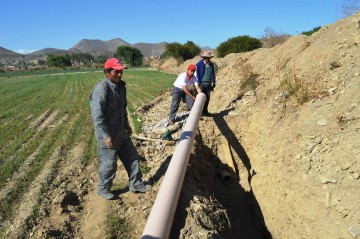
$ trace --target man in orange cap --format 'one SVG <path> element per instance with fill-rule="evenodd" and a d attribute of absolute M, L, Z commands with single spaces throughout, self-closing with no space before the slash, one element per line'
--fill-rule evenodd
<path fill-rule="evenodd" d="M 194 64 L 190 64 L 185 72 L 181 73 L 177 78 L 173 85 L 173 91 L 171 107 L 170 106 L 169 124 L 172 125 L 175 123 L 176 119 L 176 114 L 177 112 L 182 98 L 185 97 L 185 101 L 189 109 L 190 111 L 194 103 L 196 95 L 191 94 L 190 89 L 194 87 L 196 88 L 197 94 L 201 92 L 199 85 L 198 79 L 197 78 L 194 74 L 196 70 L 196 66 Z"/>
<path fill-rule="evenodd" d="M 98 151 L 100 159 L 99 172 L 98 195 L 105 199 L 109 200 L 114 199 L 114 195 L 110 190 L 114 178 L 115 178 L 117 167 L 117 157 L 123 163 L 129 177 L 129 190 L 133 192 L 147 192 L 152 186 L 143 184 L 142 178 L 142 174 L 139 167 L 139 155 L 129 136 L 132 132 L 128 119 L 126 107 L 127 105 L 125 82 L 122 80 L 123 70 L 127 68 L 116 58 L 111 58 L 106 61 L 104 67 L 105 78 L 95 85 L 90 95 L 90 102 L 91 116 L 94 123 L 94 128 L 95 134 L 98 144 Z"/>

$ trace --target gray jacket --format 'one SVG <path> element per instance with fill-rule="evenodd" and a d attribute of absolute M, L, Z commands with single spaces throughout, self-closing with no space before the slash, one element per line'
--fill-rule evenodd
<path fill-rule="evenodd" d="M 114 149 L 118 149 L 123 141 L 125 139 L 129 137 L 126 131 L 126 127 L 129 126 L 126 107 L 127 107 L 126 90 L 126 84 L 123 80 L 119 84 L 115 84 L 106 78 L 105 78 L 95 85 L 90 95 L 90 104 L 91 116 L 94 123 L 94 129 L 96 138 L 100 147 L 106 147 L 104 141 L 107 138 L 111 137 L 113 146 Z"/>

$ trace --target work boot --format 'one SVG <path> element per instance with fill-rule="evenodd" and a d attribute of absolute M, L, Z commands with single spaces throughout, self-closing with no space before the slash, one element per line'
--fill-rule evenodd
<path fill-rule="evenodd" d="M 102 197 L 102 198 L 107 200 L 111 200 L 115 198 L 114 194 L 111 193 L 110 190 L 105 190 L 103 191 L 98 191 L 97 194 Z"/>
<path fill-rule="evenodd" d="M 151 189 L 151 185 L 146 185 L 142 184 L 142 185 L 135 188 L 130 188 L 130 191 L 134 193 L 144 193 Z"/>

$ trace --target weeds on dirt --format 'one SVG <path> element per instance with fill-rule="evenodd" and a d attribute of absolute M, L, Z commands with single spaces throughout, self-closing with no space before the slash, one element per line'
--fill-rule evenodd
<path fill-rule="evenodd" d="M 91 130 L 88 130 L 87 134 L 85 138 L 85 146 L 83 152 L 83 156 L 81 162 L 81 163 L 84 167 L 86 166 L 90 163 L 91 159 L 95 159 L 97 156 L 96 146 L 95 145 L 97 144 L 96 140 L 94 136 L 94 130 L 91 126 Z"/>
<path fill-rule="evenodd" d="M 255 95 L 256 95 L 256 91 L 258 84 L 258 82 L 256 80 L 259 75 L 255 73 L 251 73 L 245 81 L 241 84 L 241 88 L 242 90 L 246 89 L 250 89 L 254 94 Z"/>
<path fill-rule="evenodd" d="M 243 64 L 243 66 L 241 68 L 241 73 L 243 76 L 244 81 L 242 83 L 240 86 L 241 91 L 252 91 L 255 96 L 256 94 L 256 89 L 259 83 L 256 80 L 259 75 L 259 74 L 253 72 L 253 69 L 251 65 L 249 64 Z"/>
<path fill-rule="evenodd" d="M 142 121 L 135 113 L 135 109 L 130 105 L 128 105 L 128 108 L 129 114 L 132 120 L 134 127 L 133 131 L 137 133 L 137 134 L 141 132 L 142 125 Z"/>
<path fill-rule="evenodd" d="M 107 218 L 106 223 L 107 239 L 128 239 L 132 238 L 131 227 L 129 223 L 114 210 L 109 213 L 108 220 Z"/>
<path fill-rule="evenodd" d="M 308 88 L 304 86 L 303 81 L 303 80 L 296 75 L 295 64 L 294 62 L 293 68 L 288 67 L 285 65 L 284 69 L 284 73 L 283 77 L 281 77 L 282 73 L 280 68 L 278 68 L 278 73 L 280 85 L 282 91 L 282 95 L 284 98 L 284 108 L 286 108 L 286 102 L 288 98 L 292 96 L 296 98 L 297 101 L 300 105 L 306 103 L 310 98 L 309 92 Z"/>
<path fill-rule="evenodd" d="M 37 205 L 33 208 L 32 213 L 28 216 L 30 217 L 26 218 L 24 228 L 24 235 L 25 233 L 26 237 L 29 237 L 30 232 L 31 228 L 33 228 L 36 223 L 36 218 L 39 216 L 40 212 L 40 203 L 42 202 L 43 198 L 44 197 L 39 197 L 39 200 Z M 41 193 L 39 194 L 43 195 L 45 192 L 45 188 L 49 187 L 47 185 L 43 183 L 41 187 Z"/>
<path fill-rule="evenodd" d="M 140 162 L 140 169 L 142 173 L 143 174 L 147 174 L 150 170 L 151 169 L 146 162 Z"/>
<path fill-rule="evenodd" d="M 11 220 L 16 213 L 14 209 L 18 209 L 20 201 L 23 195 L 25 195 L 29 187 L 33 181 L 39 173 L 43 168 L 50 155 L 54 150 L 54 149 L 59 142 L 59 140 L 65 132 L 65 127 L 58 127 L 53 131 L 51 135 L 44 137 L 46 143 L 43 148 L 41 148 L 39 153 L 31 166 L 27 171 L 22 179 L 15 183 L 15 187 L 5 197 L 0 203 L 0 216 L 1 220 Z M 56 135 L 56 137 L 52 136 Z"/>

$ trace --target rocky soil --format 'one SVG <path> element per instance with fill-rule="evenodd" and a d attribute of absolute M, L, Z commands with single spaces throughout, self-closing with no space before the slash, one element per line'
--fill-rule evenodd
<path fill-rule="evenodd" d="M 323 27 L 311 36 L 293 36 L 284 43 L 269 49 L 260 49 L 247 53 L 231 54 L 223 58 L 213 58 L 217 66 L 217 85 L 210 101 L 210 110 L 215 116 L 201 121 L 198 140 L 195 151 L 207 167 L 203 169 L 195 169 L 194 174 L 188 173 L 187 178 L 195 177 L 209 195 L 222 194 L 215 198 L 226 208 L 231 226 L 230 238 L 259 238 L 263 237 L 284 238 L 360 238 L 360 178 L 359 146 L 360 114 L 359 102 L 360 72 L 360 12 L 351 17 Z M 239 181 L 237 190 L 226 184 L 220 191 L 214 184 L 219 178 L 208 180 L 209 174 L 216 172 L 212 168 L 222 161 L 222 150 L 224 142 L 229 144 L 237 169 Z M 198 57 L 178 66 L 175 61 L 160 62 L 156 67 L 161 70 L 177 73 L 185 70 L 188 64 L 198 62 Z M 253 213 L 252 217 L 242 211 L 245 207 L 236 204 L 250 204 L 247 209 Z M 241 228 L 248 228 L 250 221 L 253 228 L 260 228 L 247 232 Z M 191 211 L 193 200 L 184 207 Z M 230 196 L 231 200 L 220 200 L 221 196 Z M 194 237 L 200 230 L 196 229 L 191 232 Z M 199 159 L 194 157 L 192 163 Z"/>
<path fill-rule="evenodd" d="M 293 36 L 283 44 L 246 53 L 231 54 L 223 58 L 212 58 L 217 67 L 217 85 L 211 96 L 209 109 L 213 116 L 201 118 L 180 197 L 170 238 L 360 238 L 360 137 L 360 106 L 360 12 L 350 17 L 323 27 L 311 36 Z M 25 234 L 30 238 L 107 238 L 105 219 L 114 214 L 122 215 L 128 226 L 132 238 L 140 238 L 147 219 L 176 145 L 174 141 L 160 139 L 167 130 L 172 130 L 172 139 L 177 140 L 181 133 L 181 124 L 186 122 L 186 109 L 183 104 L 178 114 L 183 116 L 173 128 L 165 127 L 171 99 L 171 92 L 167 92 L 150 104 L 138 110 L 137 114 L 143 122 L 143 133 L 133 139 L 148 167 L 143 179 L 153 184 L 153 188 L 145 194 L 135 194 L 128 192 L 125 170 L 120 163 L 113 191 L 118 195 L 118 200 L 106 201 L 96 195 L 97 165 L 81 167 L 82 144 L 78 144 L 65 159 L 60 148 L 54 154 L 38 182 L 51 178 L 48 192 L 42 200 L 36 199 L 37 185 L 33 184 L 13 225 L 8 225 L 7 238 L 17 238 Z M 185 70 L 188 64 L 198 62 L 198 57 L 179 64 L 173 60 L 155 63 L 152 68 L 177 74 Z M 26 220 L 35 201 L 41 202 L 38 206 L 38 217 Z M 234 168 L 228 166 L 231 158 Z M 52 171 L 56 164 L 56 174 Z"/>

